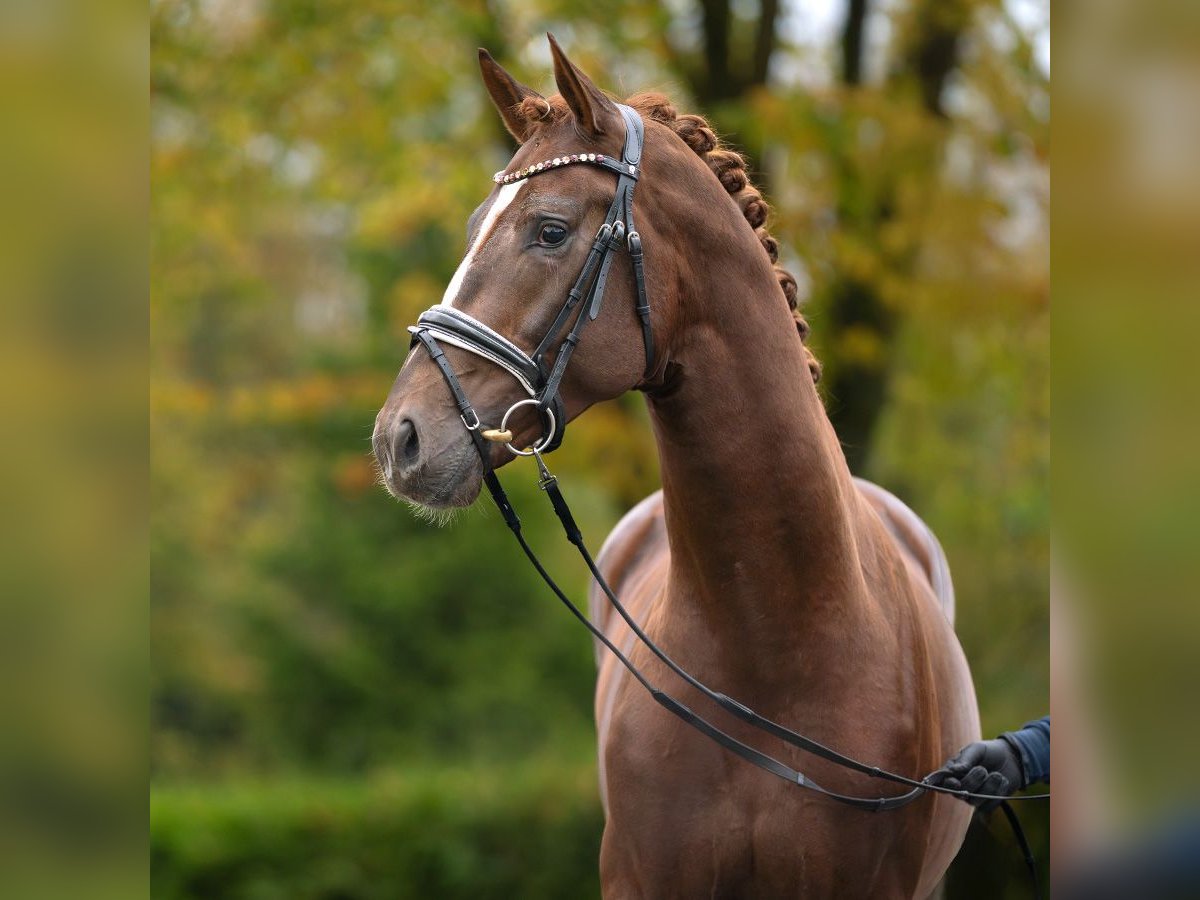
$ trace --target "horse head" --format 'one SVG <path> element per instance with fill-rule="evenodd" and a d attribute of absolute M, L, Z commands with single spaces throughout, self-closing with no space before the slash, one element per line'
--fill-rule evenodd
<path fill-rule="evenodd" d="M 551 37 L 557 95 L 546 98 L 516 80 L 481 49 L 479 57 L 485 87 L 509 131 L 521 145 L 504 172 L 514 176 L 538 165 L 537 177 L 502 177 L 468 221 L 468 248 L 440 303 L 442 312 L 463 313 L 530 356 L 548 338 L 540 363 L 548 375 L 577 315 L 597 315 L 561 373 L 556 406 L 547 413 L 530 404 L 515 411 L 506 424 L 516 449 L 543 442 L 554 412 L 558 429 L 595 403 L 621 395 L 655 377 L 648 369 L 642 326 L 636 311 L 636 290 L 628 253 L 614 251 L 597 311 L 575 307 L 563 322 L 559 314 L 590 257 L 620 176 L 598 165 L 571 165 L 580 158 L 621 160 L 628 125 L 617 105 L 563 54 Z M 433 508 L 469 505 L 478 494 L 485 465 L 436 364 L 417 345 L 402 367 L 374 424 L 373 447 L 387 488 L 398 497 Z M 644 272 L 645 293 L 654 298 L 653 331 L 656 341 L 668 337 L 675 292 L 669 289 L 680 261 L 658 197 L 647 187 L 659 172 L 687 156 L 667 128 L 652 122 L 646 128 L 636 201 L 637 228 L 642 245 L 653 248 Z M 456 345 L 451 337 L 440 342 L 483 428 L 498 427 L 506 411 L 531 394 L 512 373 Z M 512 456 L 498 443 L 489 447 L 488 464 L 498 468 Z M 610 236 L 616 251 L 628 235 Z"/>
<path fill-rule="evenodd" d="M 689 282 L 725 265 L 769 266 L 777 260 L 778 244 L 763 230 L 767 207 L 747 180 L 740 155 L 718 148 L 716 137 L 699 116 L 678 116 L 663 95 L 643 94 L 619 105 L 568 59 L 551 36 L 557 94 L 546 98 L 516 80 L 481 49 L 478 56 L 486 90 L 519 148 L 468 223 L 468 249 L 437 307 L 421 315 L 411 351 L 376 419 L 372 444 L 387 489 L 398 497 L 431 509 L 469 505 L 477 497 L 485 473 L 506 463 L 521 448 L 555 449 L 567 423 L 594 404 L 636 389 L 661 389 L 668 379 L 673 348 L 703 317 L 684 305 Z M 776 269 L 784 299 L 795 308 L 795 280 Z M 499 444 L 484 444 L 479 435 L 502 436 Z"/>

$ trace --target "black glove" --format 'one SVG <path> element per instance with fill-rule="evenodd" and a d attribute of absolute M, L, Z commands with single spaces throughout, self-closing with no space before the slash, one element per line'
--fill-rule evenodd
<path fill-rule="evenodd" d="M 961 751 L 928 777 L 927 782 L 956 790 L 963 790 L 975 793 L 1007 796 L 1027 785 L 1018 749 L 1002 737 L 997 739 L 972 743 L 964 747 Z M 1002 801 L 964 798 L 968 802 L 986 812 L 995 808 Z"/>

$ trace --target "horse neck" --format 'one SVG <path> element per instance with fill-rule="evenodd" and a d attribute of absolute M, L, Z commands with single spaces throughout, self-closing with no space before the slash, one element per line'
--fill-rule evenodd
<path fill-rule="evenodd" d="M 769 264 L 764 258 L 707 267 L 703 284 L 687 285 L 688 302 L 705 311 L 686 328 L 672 354 L 673 372 L 666 389 L 651 397 L 650 405 L 661 461 L 665 514 L 671 552 L 670 584 L 667 602 L 686 605 L 689 617 L 699 613 L 708 634 L 743 649 L 749 640 L 764 652 L 773 646 L 794 654 L 796 633 L 829 623 L 830 606 L 838 607 L 833 618 L 844 623 L 863 583 L 853 525 L 858 500 L 844 456 L 812 381 L 804 351 Z"/>

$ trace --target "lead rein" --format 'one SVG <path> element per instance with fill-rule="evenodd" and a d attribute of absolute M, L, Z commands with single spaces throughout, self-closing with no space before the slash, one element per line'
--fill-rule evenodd
<path fill-rule="evenodd" d="M 1036 865 L 1026 836 L 1010 800 L 1049 799 L 1049 793 L 1017 796 L 988 795 L 949 789 L 923 781 L 918 782 L 859 762 L 766 719 L 726 695 L 712 691 L 672 661 L 637 625 L 599 572 L 555 478 L 549 471 L 540 452 L 534 452 L 540 475 L 539 485 L 546 493 L 570 543 L 576 547 L 607 598 L 643 644 L 686 681 L 749 724 L 830 761 L 881 779 L 915 786 L 907 793 L 892 797 L 865 798 L 837 793 L 825 788 L 784 763 L 736 739 L 655 686 L 609 638 L 568 598 L 544 567 L 522 533 L 520 522 L 492 468 L 484 457 L 485 483 L 520 547 L 541 578 L 570 613 L 611 652 L 659 705 L 694 729 L 746 761 L 771 774 L 852 807 L 874 812 L 893 810 L 908 805 L 929 790 L 966 799 L 999 799 L 1001 810 L 1013 832 L 1026 867 L 1035 900 L 1042 898 Z"/>
<path fill-rule="evenodd" d="M 745 722 L 790 744 L 843 767 L 874 777 L 911 787 L 908 793 L 892 797 L 868 798 L 843 795 L 826 789 L 787 765 L 748 746 L 722 731 L 686 706 L 659 689 L 573 604 L 545 569 L 524 537 L 515 512 L 504 517 L 525 554 L 553 593 L 591 633 L 607 647 L 659 704 L 694 728 L 749 762 L 786 780 L 815 790 L 843 803 L 874 811 L 898 808 L 914 800 L 926 791 L 948 794 L 962 799 L 1011 800 L 1048 799 L 1049 793 L 1009 797 L 956 790 L 905 777 L 858 761 L 763 717 L 736 700 L 709 688 L 681 667 L 644 632 L 617 597 L 599 570 L 583 539 L 582 534 L 558 485 L 557 478 L 550 473 L 540 453 L 534 453 L 540 472 L 539 485 L 546 493 L 569 542 L 574 545 L 609 602 L 645 646 L 682 679 L 727 711 Z M 494 472 L 489 469 L 488 490 L 502 510 L 513 510 Z"/>

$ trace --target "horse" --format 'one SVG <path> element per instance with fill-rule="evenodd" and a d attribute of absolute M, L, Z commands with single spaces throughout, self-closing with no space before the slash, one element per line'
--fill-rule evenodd
<path fill-rule="evenodd" d="M 464 315 L 523 355 L 564 327 L 559 307 L 600 242 L 617 172 L 620 190 L 638 174 L 636 200 L 628 193 L 644 255 L 615 254 L 604 303 L 583 339 L 562 343 L 571 364 L 558 368 L 556 422 L 547 425 L 545 405 L 521 398 L 520 371 L 450 339 L 409 353 L 376 419 L 372 442 L 384 485 L 397 497 L 436 512 L 471 504 L 511 454 L 479 437 L 485 424 L 513 449 L 540 445 L 591 406 L 636 389 L 645 397 L 661 463 L 661 489 L 631 510 L 612 531 L 597 558 L 600 572 L 647 635 L 705 684 L 848 755 L 919 778 L 980 734 L 971 673 L 954 631 L 954 595 L 945 554 L 929 528 L 893 494 L 852 476 L 817 390 L 820 366 L 804 342 L 809 328 L 796 308 L 796 281 L 778 266 L 778 242 L 766 232 L 767 205 L 747 177 L 741 156 L 721 144 L 703 118 L 679 114 L 663 94 L 639 93 L 619 105 L 571 61 L 550 37 L 557 94 L 543 98 L 479 50 L 484 87 L 519 149 L 468 223 L 468 250 L 441 299 L 442 318 Z M 772 778 L 665 713 L 608 652 L 599 653 L 595 705 L 604 827 L 598 864 L 604 898 L 753 897 L 921 898 L 934 896 L 965 835 L 972 809 L 952 797 L 929 794 L 901 809 L 880 813 L 851 808 Z M 863 793 L 869 779 L 785 744 L 718 710 L 711 714 L 732 737 L 778 756 L 836 792 Z M 587 615 L 598 631 L 661 684 L 672 674 L 635 636 L 593 583 Z M 622 174 L 633 130 L 643 132 L 638 173 Z M 678 698 L 698 710 L 707 698 L 676 680 Z"/>

